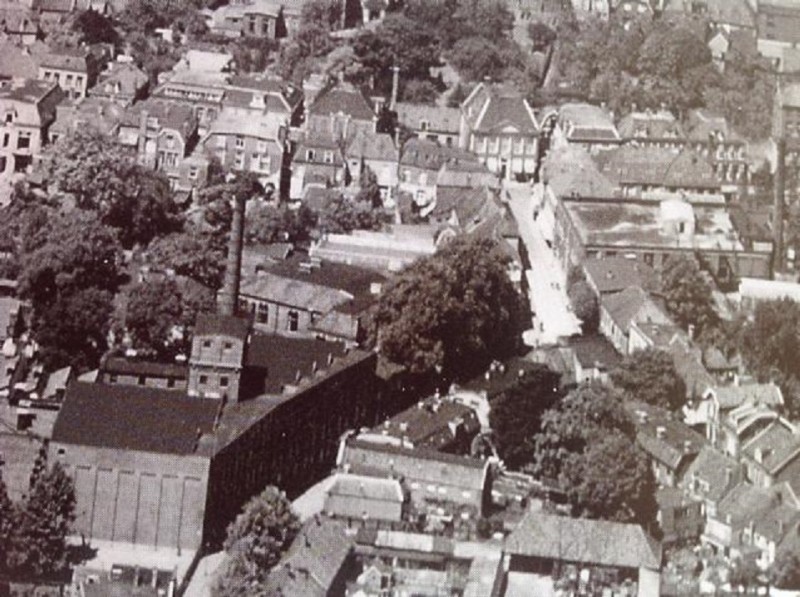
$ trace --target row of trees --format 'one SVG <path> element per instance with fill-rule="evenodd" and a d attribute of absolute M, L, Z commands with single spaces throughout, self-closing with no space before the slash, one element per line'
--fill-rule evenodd
<path fill-rule="evenodd" d="M 563 27 L 559 30 L 559 55 L 557 67 L 561 80 L 575 93 L 597 102 L 604 102 L 619 115 L 629 112 L 633 107 L 658 109 L 664 106 L 681 114 L 693 108 L 707 107 L 724 115 L 735 128 L 747 137 L 758 139 L 769 135 L 775 84 L 768 65 L 753 52 L 733 51 L 726 56 L 725 69 L 720 71 L 712 62 L 710 51 L 705 41 L 706 23 L 702 21 L 673 18 L 650 19 L 643 18 L 625 23 L 614 19 L 608 21 L 594 20 Z"/>
<path fill-rule="evenodd" d="M 0 573 L 25 578 L 47 578 L 63 573 L 67 569 L 69 557 L 67 539 L 75 519 L 75 496 L 73 482 L 58 463 L 48 469 L 45 456 L 41 455 L 30 481 L 30 491 L 22 503 L 16 504 L 9 498 L 5 484 L 0 474 Z"/>

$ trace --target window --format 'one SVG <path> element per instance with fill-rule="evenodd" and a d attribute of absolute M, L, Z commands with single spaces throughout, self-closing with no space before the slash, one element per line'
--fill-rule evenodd
<path fill-rule="evenodd" d="M 653 266 L 654 260 L 654 254 L 649 252 L 643 254 L 643 259 L 645 263 L 649 266 Z"/>
<path fill-rule="evenodd" d="M 137 381 L 138 385 L 143 386 L 145 385 L 146 380 L 145 376 L 139 376 Z"/>
<path fill-rule="evenodd" d="M 423 131 L 427 131 L 429 127 L 429 124 L 427 120 L 421 120 L 420 123 L 420 129 Z"/>
<path fill-rule="evenodd" d="M 195 180 L 198 176 L 198 172 L 199 172 L 197 167 L 190 167 L 189 173 L 188 175 L 191 180 Z"/>
<path fill-rule="evenodd" d="M 20 132 L 18 137 L 17 144 L 17 149 L 29 149 L 31 144 L 31 133 L 26 133 Z"/>
<path fill-rule="evenodd" d="M 244 157 L 245 157 L 244 153 L 238 153 L 236 156 L 235 168 L 240 169 L 244 169 Z"/>
<path fill-rule="evenodd" d="M 244 141 L 243 137 L 239 136 L 237 136 L 235 140 L 235 146 L 238 148 L 243 148 L 244 146 Z"/>
<path fill-rule="evenodd" d="M 229 381 L 228 377 L 226 376 L 221 376 L 219 380 L 219 383 L 220 387 L 224 387 L 222 388 L 228 387 Z"/>
<path fill-rule="evenodd" d="M 288 316 L 287 327 L 288 331 L 295 332 L 299 329 L 299 313 L 293 310 L 288 312 Z"/>
<path fill-rule="evenodd" d="M 171 149 L 175 147 L 175 141 L 176 141 L 174 136 L 169 134 L 165 136 L 166 142 L 166 146 Z"/>
<path fill-rule="evenodd" d="M 208 376 L 206 375 L 200 375 L 199 378 L 199 383 L 200 385 L 204 385 L 207 384 L 208 380 Z"/>
<path fill-rule="evenodd" d="M 14 117 L 12 112 L 7 112 L 5 116 L 5 123 L 8 124 L 12 123 Z"/>
<path fill-rule="evenodd" d="M 315 157 L 315 151 L 310 149 L 306 151 L 306 160 L 309 161 L 314 161 Z"/>
<path fill-rule="evenodd" d="M 226 144 L 226 138 L 222 135 L 220 135 L 216 137 L 216 143 L 217 147 L 225 148 Z"/>
<path fill-rule="evenodd" d="M 333 152 L 331 151 L 326 151 L 324 155 L 324 159 L 325 163 L 329 164 L 333 163 Z"/>
<path fill-rule="evenodd" d="M 202 344 L 203 347 L 206 348 L 210 348 L 211 346 L 211 340 L 204 340 Z"/>
<path fill-rule="evenodd" d="M 174 388 L 176 384 L 175 383 L 175 379 L 171 378 L 170 377 L 167 381 L 167 388 Z"/>
<path fill-rule="evenodd" d="M 261 153 L 263 153 L 267 151 L 267 142 L 264 140 L 259 140 L 257 143 L 257 151 Z"/>
<path fill-rule="evenodd" d="M 72 85 L 73 75 L 71 74 L 67 74 L 65 77 L 65 83 L 67 86 L 71 86 Z"/>
<path fill-rule="evenodd" d="M 82 86 L 83 84 L 83 77 L 82 75 L 78 75 L 75 80 L 77 86 Z"/>
<path fill-rule="evenodd" d="M 9 140 L 10 138 L 8 133 L 5 133 L 3 137 L 3 141 L 2 145 L 3 147 L 7 147 L 9 143 Z"/>
<path fill-rule="evenodd" d="M 262 155 L 259 160 L 258 170 L 266 172 L 270 171 L 271 165 L 271 160 L 269 155 Z"/>
<path fill-rule="evenodd" d="M 117 383 L 118 379 L 117 375 L 115 374 L 111 374 L 109 377 L 109 383 Z"/>
<path fill-rule="evenodd" d="M 269 316 L 269 305 L 265 303 L 259 303 L 257 308 L 256 321 L 259 323 L 267 323 Z"/>

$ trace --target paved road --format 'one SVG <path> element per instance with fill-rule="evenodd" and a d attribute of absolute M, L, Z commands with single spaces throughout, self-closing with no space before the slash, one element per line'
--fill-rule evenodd
<path fill-rule="evenodd" d="M 530 185 L 507 183 L 506 190 L 510 199 L 511 210 L 517 222 L 522 240 L 526 247 L 532 269 L 525 272 L 528 283 L 530 303 L 534 316 L 534 334 L 528 333 L 525 338 L 526 343 L 532 346 L 558 343 L 558 337 L 569 336 L 580 332 L 579 321 L 571 311 L 566 292 L 566 283 L 565 276 L 553 252 L 548 246 L 537 224 L 533 219 L 533 209 Z"/>

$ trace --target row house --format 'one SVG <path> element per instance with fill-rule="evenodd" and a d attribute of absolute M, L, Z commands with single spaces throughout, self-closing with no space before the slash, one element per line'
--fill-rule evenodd
<path fill-rule="evenodd" d="M 377 132 L 377 115 L 367 99 L 360 91 L 351 86 L 341 84 L 331 88 L 323 89 L 315 94 L 306 93 L 306 120 L 303 127 L 308 131 L 317 134 L 327 135 L 339 140 L 349 139 L 358 132 L 373 133 Z"/>
<path fill-rule="evenodd" d="M 622 118 L 617 124 L 617 129 L 625 145 L 644 146 L 651 146 L 673 148 L 681 148 L 686 135 L 681 124 L 672 113 L 666 110 L 641 112 L 635 110 Z"/>
<path fill-rule="evenodd" d="M 737 133 L 728 123 L 724 117 L 704 110 L 694 110 L 688 116 L 685 129 L 687 133 L 686 144 L 711 162 L 718 180 L 722 183 L 722 191 L 736 192 L 739 185 L 748 183 L 750 178 L 749 165 L 746 140 Z"/>
<path fill-rule="evenodd" d="M 375 174 L 382 198 L 387 199 L 393 196 L 398 180 L 398 161 L 399 153 L 391 136 L 385 133 L 369 133 L 359 130 L 343 149 L 347 168 L 348 176 L 352 184 L 359 184 L 362 174 L 368 169 Z"/>
<path fill-rule="evenodd" d="M 212 72 L 200 72 L 189 70 L 183 70 L 169 74 L 165 81 L 161 82 L 152 93 L 154 97 L 180 105 L 190 106 L 198 123 L 198 130 L 200 135 L 206 134 L 210 125 L 216 118 L 222 108 L 222 102 L 225 95 L 225 86 L 228 80 L 228 75 L 224 73 Z"/>
<path fill-rule="evenodd" d="M 49 139 L 53 144 L 62 137 L 78 130 L 94 130 L 106 135 L 116 136 L 119 126 L 125 115 L 125 108 L 113 100 L 100 97 L 91 96 L 78 100 L 65 100 L 56 107 L 56 118 L 49 130 Z"/>
<path fill-rule="evenodd" d="M 207 165 L 204 159 L 191 155 L 198 143 L 198 124 L 190 107 L 154 99 L 148 99 L 133 106 L 127 110 L 119 127 L 118 136 L 120 143 L 135 149 L 138 162 L 142 165 L 163 173 L 167 176 L 173 189 L 184 191 L 191 189 L 205 180 Z"/>
<path fill-rule="evenodd" d="M 476 154 L 487 167 L 501 178 L 509 180 L 529 178 L 535 174 L 538 161 L 539 124 L 530 105 L 521 93 L 509 88 L 480 82 L 461 106 L 459 146 Z"/>
<path fill-rule="evenodd" d="M 442 106 L 433 106 L 400 102 L 395 105 L 398 123 L 406 127 L 418 137 L 437 142 L 448 147 L 458 145 L 461 113 L 459 109 Z"/>
<path fill-rule="evenodd" d="M 341 142 L 328 134 L 311 131 L 303 134 L 295 144 L 291 165 L 291 177 L 289 195 L 292 200 L 298 200 L 303 198 L 307 189 L 313 186 L 326 188 L 343 185 L 345 181 L 346 168 L 341 149 Z"/>
<path fill-rule="evenodd" d="M 99 65 L 95 56 L 90 52 L 82 48 L 77 49 L 60 49 L 44 56 L 41 60 L 39 66 L 39 79 L 50 82 L 54 82 L 62 88 L 66 97 L 74 99 L 86 97 L 88 89 L 95 84 L 99 70 Z"/>
<path fill-rule="evenodd" d="M 566 103 L 559 108 L 553 133 L 553 144 L 567 143 L 581 146 L 591 153 L 604 149 L 612 149 L 622 144 L 622 139 L 616 128 L 611 114 L 602 107 L 584 103 Z"/>
<path fill-rule="evenodd" d="M 48 142 L 48 131 L 56 116 L 56 106 L 63 100 L 63 92 L 56 83 L 36 80 L 14 80 L 9 84 L 0 86 L 0 173 L 23 172 L 40 156 L 43 146 Z"/>
<path fill-rule="evenodd" d="M 210 124 L 209 131 L 203 139 L 201 143 L 207 154 L 216 156 L 226 170 L 246 171 L 256 174 L 263 185 L 275 189 L 282 189 L 287 129 L 284 119 L 280 116 L 269 114 L 264 114 L 258 118 L 246 120 L 224 108 L 217 118 Z"/>
<path fill-rule="evenodd" d="M 611 343 L 617 351 L 624 355 L 631 354 L 633 350 L 630 344 L 631 328 L 638 323 L 658 324 L 662 325 L 671 323 L 670 318 L 648 293 L 640 287 L 634 286 L 621 292 L 600 297 L 600 331 Z"/>
<path fill-rule="evenodd" d="M 248 75 L 231 75 L 226 82 L 222 105 L 227 112 L 241 116 L 245 119 L 266 114 L 271 114 L 283 117 L 287 124 L 296 127 L 300 125 L 302 119 L 303 97 L 302 90 L 290 83 L 277 78 Z"/>

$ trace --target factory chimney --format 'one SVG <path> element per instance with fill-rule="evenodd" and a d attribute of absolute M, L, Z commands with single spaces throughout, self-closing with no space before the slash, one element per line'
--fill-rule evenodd
<path fill-rule="evenodd" d="M 220 315 L 229 316 L 236 316 L 238 303 L 243 244 L 244 215 L 246 197 L 235 195 L 234 200 L 233 213 L 228 245 L 228 251 L 223 286 L 218 296 L 218 311 Z"/>
<path fill-rule="evenodd" d="M 399 74 L 400 68 L 395 64 L 392 68 L 392 79 L 391 100 L 389 108 L 391 110 L 395 110 L 398 97 L 399 79 Z"/>
<path fill-rule="evenodd" d="M 785 250 L 784 245 L 784 216 L 785 194 L 785 175 L 786 141 L 780 132 L 776 142 L 777 150 L 776 166 L 774 180 L 774 209 L 773 217 L 774 251 L 773 274 L 777 273 L 783 270 Z"/>

